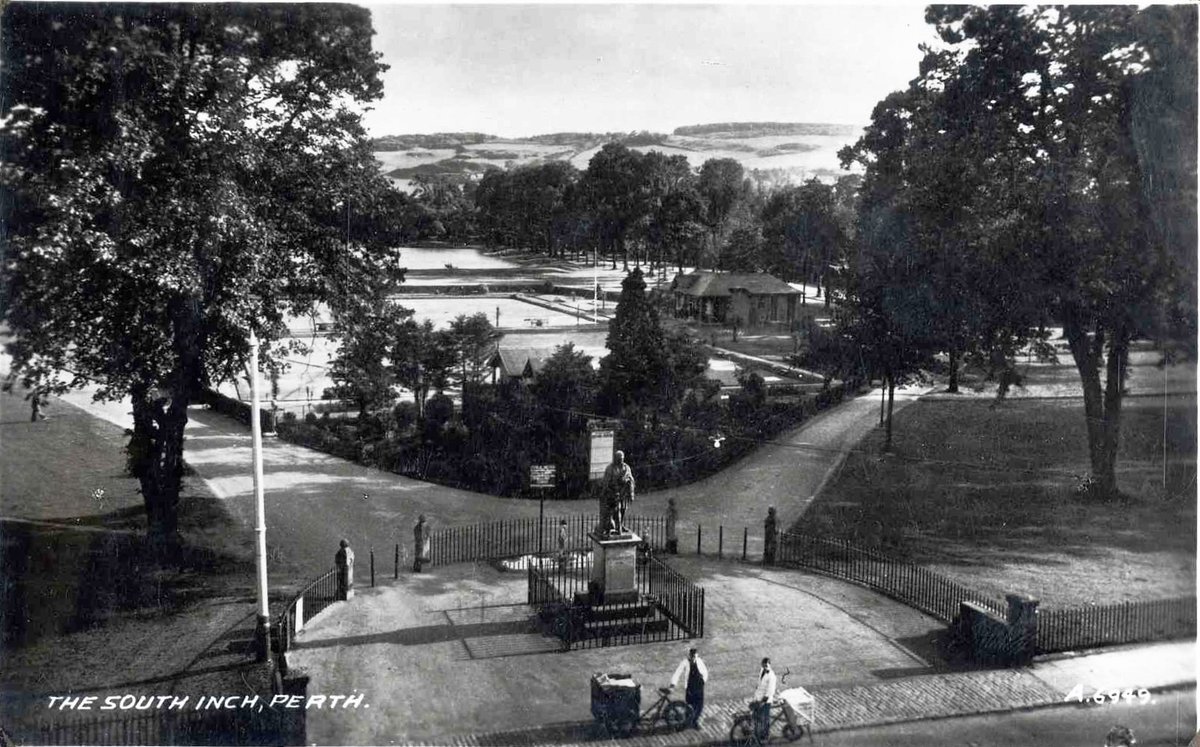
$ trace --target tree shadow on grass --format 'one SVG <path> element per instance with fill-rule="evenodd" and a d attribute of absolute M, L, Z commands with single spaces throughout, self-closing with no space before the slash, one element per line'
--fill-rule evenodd
<path fill-rule="evenodd" d="M 112 529 L 140 529 L 145 527 L 145 511 L 143 506 L 135 505 L 103 513 L 89 514 L 50 518 L 43 520 L 47 523 L 89 527 L 100 527 Z"/>
<path fill-rule="evenodd" d="M 4 645 L 17 647 L 29 645 L 46 635 L 68 634 L 100 625 L 119 614 L 172 615 L 192 603 L 210 597 L 236 593 L 238 583 L 230 584 L 229 574 L 246 575 L 250 568 L 243 559 L 226 555 L 208 547 L 184 544 L 178 565 L 163 566 L 142 533 L 125 531 L 103 531 L 2 521 L 0 531 L 3 538 L 2 563 L 5 570 L 4 596 L 0 624 Z"/>
<path fill-rule="evenodd" d="M 407 646 L 418 646 L 477 638 L 541 633 L 532 614 L 526 619 L 476 623 L 448 623 L 397 629 L 381 633 L 306 641 L 297 641 L 295 647 L 302 650 L 322 648 L 380 644 L 387 644 Z"/>

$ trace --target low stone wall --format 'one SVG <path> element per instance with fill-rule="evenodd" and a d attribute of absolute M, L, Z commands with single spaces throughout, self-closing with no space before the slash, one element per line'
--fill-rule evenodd
<path fill-rule="evenodd" d="M 1033 658 L 1037 648 L 1037 600 L 1021 594 L 1006 594 L 1007 614 L 1003 618 L 985 607 L 971 602 L 961 602 L 959 617 L 952 624 L 952 630 L 962 644 L 968 647 L 972 658 L 978 662 L 1010 665 L 1027 663 Z"/>

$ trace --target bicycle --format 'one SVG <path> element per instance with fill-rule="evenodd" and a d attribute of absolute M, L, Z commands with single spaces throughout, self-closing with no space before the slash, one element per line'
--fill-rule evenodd
<path fill-rule="evenodd" d="M 641 727 L 653 727 L 659 720 L 664 721 L 670 731 L 682 731 L 690 721 L 693 710 L 686 702 L 670 698 L 671 688 L 658 687 L 659 697 L 651 706 L 639 714 L 635 710 L 624 713 L 605 713 L 602 723 L 608 734 L 617 737 L 628 737 Z"/>
<path fill-rule="evenodd" d="M 750 704 L 752 710 L 736 715 L 730 730 L 730 743 L 739 747 L 758 747 L 767 743 L 770 739 L 771 730 L 774 725 L 782 723 L 781 735 L 789 741 L 794 741 L 802 737 L 805 731 L 805 725 L 802 721 L 793 726 L 788 719 L 781 700 L 776 698 L 769 705 L 773 710 L 765 730 L 760 732 L 758 721 L 754 709 L 754 703 Z M 780 682 L 781 689 L 790 673 L 790 669 L 782 675 Z M 810 725 L 808 730 L 811 741 L 812 734 Z M 768 707 L 767 703 L 759 707 Z"/>

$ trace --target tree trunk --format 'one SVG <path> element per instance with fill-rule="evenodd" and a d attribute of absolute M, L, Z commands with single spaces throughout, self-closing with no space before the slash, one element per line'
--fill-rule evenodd
<path fill-rule="evenodd" d="M 132 396 L 134 428 L 128 447 L 130 471 L 139 481 L 148 523 L 148 540 L 161 557 L 171 558 L 179 547 L 178 524 L 178 506 L 183 474 L 183 435 L 187 420 L 188 396 L 174 395 L 165 399 L 152 396 L 150 387 L 144 384 L 133 387 Z"/>
<path fill-rule="evenodd" d="M 959 389 L 958 384 L 958 374 L 959 352 L 957 346 L 952 344 L 949 349 L 948 353 L 949 357 L 949 379 L 947 392 L 951 393 L 958 393 Z"/>
<path fill-rule="evenodd" d="M 1102 496 L 1119 497 L 1119 490 L 1115 475 L 1115 466 L 1118 452 L 1120 433 L 1121 412 L 1124 390 L 1124 379 L 1127 368 L 1128 356 L 1128 342 L 1123 335 L 1115 336 L 1110 343 L 1106 365 L 1106 376 L 1104 396 L 1104 419 L 1103 424 L 1104 434 L 1103 449 L 1099 466 L 1093 459 L 1093 475 Z"/>
<path fill-rule="evenodd" d="M 888 401 L 887 414 L 886 433 L 884 449 L 885 453 L 891 451 L 892 446 L 893 424 L 894 400 L 895 381 L 894 376 L 888 375 Z"/>
<path fill-rule="evenodd" d="M 1093 494 L 1101 498 L 1116 497 L 1118 493 L 1115 475 L 1115 465 L 1118 448 L 1124 372 L 1128 354 L 1128 341 L 1123 334 L 1117 333 L 1108 341 L 1107 362 L 1105 358 L 1105 330 L 1099 329 L 1090 335 L 1074 314 L 1066 314 L 1064 321 L 1064 332 L 1081 378 L 1083 392 Z M 1106 381 L 1102 384 L 1100 378 L 1100 367 L 1105 366 Z"/>
<path fill-rule="evenodd" d="M 187 408 L 194 390 L 201 380 L 201 353 L 206 343 L 200 299 L 186 298 L 171 302 L 170 314 L 173 331 L 172 347 L 178 363 L 166 382 L 138 382 L 131 386 L 134 427 L 127 449 L 129 472 L 139 480 L 147 517 L 149 543 L 160 558 L 169 561 L 177 559 L 180 546 L 178 531 L 178 507 L 184 467 L 184 432 L 188 419 Z"/>
<path fill-rule="evenodd" d="M 880 414 L 879 425 L 882 426 L 885 424 L 886 388 L 887 377 L 885 376 L 881 378 L 881 391 Z"/>

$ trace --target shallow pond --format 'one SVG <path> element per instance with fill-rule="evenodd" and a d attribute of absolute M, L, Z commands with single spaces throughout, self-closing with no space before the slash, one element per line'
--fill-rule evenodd
<path fill-rule="evenodd" d="M 399 247 L 400 255 L 399 265 L 407 269 L 445 269 L 447 264 L 459 269 L 491 269 L 517 267 L 518 265 L 502 258 L 486 255 L 478 249 L 461 247 L 432 248 L 426 247 Z"/>
<path fill-rule="evenodd" d="M 396 296 L 392 299 L 402 306 L 413 310 L 415 319 L 431 321 L 436 329 L 447 329 L 452 320 L 461 314 L 485 313 L 492 324 L 503 329 L 537 329 L 551 327 L 575 327 L 582 323 L 576 317 L 510 298 L 483 297 L 476 296 L 433 298 L 415 298 L 404 296 Z"/>

